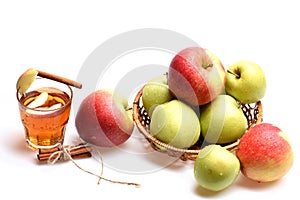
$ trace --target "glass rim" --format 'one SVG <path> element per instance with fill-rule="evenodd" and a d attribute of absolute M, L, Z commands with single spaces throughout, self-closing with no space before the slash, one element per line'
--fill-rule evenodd
<path fill-rule="evenodd" d="M 23 108 L 27 110 L 27 109 L 33 111 L 37 111 L 42 113 L 45 112 L 45 113 L 51 111 L 51 112 L 56 111 L 58 111 L 65 108 L 71 104 L 73 97 L 73 91 L 70 85 L 53 80 L 47 79 L 47 80 L 53 81 L 61 84 L 67 86 L 70 92 L 70 94 L 67 93 L 67 94 L 70 98 L 65 104 L 58 108 L 50 109 L 44 110 L 46 109 L 30 108 L 26 106 L 20 102 L 21 97 L 23 97 L 24 96 L 19 93 L 19 90 L 16 91 L 16 95 L 19 105 Z M 46 78 L 39 77 L 35 79 L 46 79 Z M 58 89 L 61 91 L 66 92 L 56 87 L 52 87 Z"/>

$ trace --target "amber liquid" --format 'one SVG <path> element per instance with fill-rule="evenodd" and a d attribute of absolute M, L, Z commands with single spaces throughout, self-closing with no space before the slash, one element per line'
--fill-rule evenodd
<path fill-rule="evenodd" d="M 36 108 L 30 109 L 26 107 L 39 96 L 41 92 L 35 91 L 30 92 L 26 94 L 26 96 L 21 97 L 20 102 L 21 105 L 19 106 L 20 110 L 21 119 L 24 126 L 26 136 L 26 140 L 33 149 L 42 148 L 48 147 L 51 148 L 58 145 L 63 143 L 65 130 L 69 117 L 71 105 L 71 100 L 68 94 L 62 91 L 56 92 L 59 90 L 53 90 L 53 88 L 41 88 L 48 93 L 48 99 L 43 105 Z M 49 110 L 48 108 L 56 104 L 61 104 L 61 108 L 53 109 Z"/>

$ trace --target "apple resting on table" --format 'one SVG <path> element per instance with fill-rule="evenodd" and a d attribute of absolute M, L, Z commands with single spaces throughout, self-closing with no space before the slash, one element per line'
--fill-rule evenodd
<path fill-rule="evenodd" d="M 134 123 L 133 124 L 132 111 L 128 103 L 127 99 L 123 96 L 114 91 L 108 90 L 97 90 L 86 97 L 81 104 L 75 118 L 75 123 L 79 136 L 85 141 L 89 143 L 97 146 L 106 147 L 110 147 L 122 144 L 130 137 L 133 131 Z"/>
<path fill-rule="evenodd" d="M 240 170 L 240 165 L 239 161 L 236 156 L 229 151 L 223 147 L 219 145 L 209 145 L 201 149 L 195 161 L 194 166 L 194 176 L 198 184 L 202 187 L 212 191 L 219 191 L 224 189 L 230 186 L 234 182 L 238 175 Z"/>
<path fill-rule="evenodd" d="M 225 78 L 225 71 L 223 66 L 220 60 L 211 52 L 209 50 L 198 47 L 191 47 L 182 50 L 175 56 L 171 62 L 169 69 L 168 78 L 168 83 L 171 91 L 173 95 L 177 97 L 177 98 L 195 106 L 198 105 L 203 105 L 210 102 L 214 99 L 224 90 Z"/>
<path fill-rule="evenodd" d="M 277 180 L 284 176 L 288 172 L 292 166 L 294 158 L 292 148 L 288 140 L 286 135 L 277 127 L 271 124 L 266 123 L 262 123 L 255 126 L 248 131 L 244 135 L 241 139 L 236 151 L 236 155 L 240 161 L 241 165 L 241 171 L 246 177 L 255 181 L 262 182 L 268 182 Z"/>

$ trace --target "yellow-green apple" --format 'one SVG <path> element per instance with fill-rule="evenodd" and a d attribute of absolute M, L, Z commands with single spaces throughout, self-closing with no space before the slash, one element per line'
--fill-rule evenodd
<path fill-rule="evenodd" d="M 214 191 L 219 191 L 224 189 L 231 185 L 236 179 L 239 173 L 240 169 L 240 163 L 236 156 L 232 153 L 219 145 L 214 144 L 206 146 L 200 150 L 194 164 L 194 176 L 198 184 L 202 187 L 209 190 Z"/>
<path fill-rule="evenodd" d="M 255 126 L 248 131 L 243 136 L 240 140 L 238 147 L 236 151 L 236 155 L 240 161 L 241 165 L 241 170 L 244 175 L 250 179 L 255 181 L 262 182 L 268 182 L 277 180 L 284 176 L 288 172 L 292 166 L 294 158 L 293 151 L 290 143 L 287 137 L 280 128 L 271 124 L 267 123 L 262 123 Z"/>
<path fill-rule="evenodd" d="M 171 92 L 179 99 L 183 100 L 192 105 L 203 105 L 212 101 L 219 94 L 224 90 L 225 78 L 225 71 L 223 66 L 221 62 L 218 57 L 214 55 L 211 51 L 200 47 L 191 47 L 182 50 L 173 58 L 170 64 L 168 78 L 168 82 Z"/>
<path fill-rule="evenodd" d="M 261 67 L 257 63 L 250 61 L 242 60 L 235 63 L 228 67 L 226 74 L 226 82 L 225 87 L 226 93 L 232 96 L 242 103 L 244 104 L 248 104 L 257 102 L 263 98 L 265 94 L 266 90 L 266 79 L 265 74 Z"/>
<path fill-rule="evenodd" d="M 165 103 L 169 101 L 173 98 L 168 86 L 167 79 L 167 73 L 163 75 L 159 76 L 152 79 L 146 83 L 143 89 L 142 98 L 143 105 L 147 113 L 151 116 L 151 114 L 153 110 L 157 105 Z"/>
<path fill-rule="evenodd" d="M 176 99 L 170 101 L 160 105 L 156 106 L 152 114 L 150 125 L 150 133 L 156 138 L 163 142 L 171 145 L 178 148 L 187 148 L 191 146 L 197 142 L 199 138 L 201 129 L 198 116 L 192 108 L 186 104 Z"/>
<path fill-rule="evenodd" d="M 200 108 L 200 122 L 203 136 L 206 141 L 210 143 L 216 143 L 221 144 L 230 143 L 235 141 L 243 135 L 248 127 L 247 120 L 241 108 L 241 107 L 235 99 L 229 95 L 217 95 L 219 96 L 210 103 Z"/>
<path fill-rule="evenodd" d="M 89 143 L 97 146 L 106 147 L 110 147 L 119 145 L 125 142 L 131 135 L 133 131 L 134 123 L 133 125 L 132 111 L 129 106 L 126 98 L 122 95 L 115 91 L 102 89 L 93 92 L 84 99 L 81 103 L 75 119 L 75 123 L 79 136 L 85 141 Z"/>

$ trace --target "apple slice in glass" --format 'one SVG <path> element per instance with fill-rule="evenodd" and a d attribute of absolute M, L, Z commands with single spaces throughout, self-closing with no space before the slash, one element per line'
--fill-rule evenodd
<path fill-rule="evenodd" d="M 46 92 L 42 92 L 38 97 L 27 106 L 29 108 L 36 108 L 42 106 L 48 99 L 48 93 Z"/>

